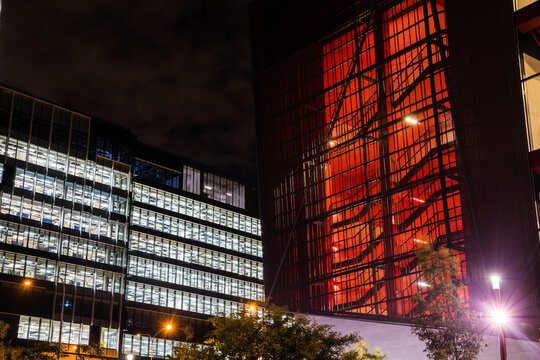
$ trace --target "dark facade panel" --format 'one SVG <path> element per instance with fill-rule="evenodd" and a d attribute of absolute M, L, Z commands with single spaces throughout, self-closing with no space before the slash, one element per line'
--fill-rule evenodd
<path fill-rule="evenodd" d="M 490 298 L 489 277 L 491 273 L 500 273 L 504 279 L 503 298 L 518 321 L 530 322 L 532 327 L 538 321 L 539 261 L 538 235 L 536 229 L 532 176 L 528 156 L 526 124 L 523 108 L 519 75 L 518 50 L 513 15 L 512 1 L 448 1 L 448 7 L 450 85 L 459 143 L 467 178 L 470 205 L 466 209 L 471 212 L 473 222 L 469 224 L 467 244 L 471 258 L 469 270 L 471 295 L 476 301 L 475 306 L 480 307 Z"/>

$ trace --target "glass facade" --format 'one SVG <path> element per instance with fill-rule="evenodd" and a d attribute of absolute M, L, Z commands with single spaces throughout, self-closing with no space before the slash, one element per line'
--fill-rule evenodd
<path fill-rule="evenodd" d="M 53 342 L 57 342 L 60 335 L 60 321 L 53 321 L 50 319 L 25 316 L 20 316 L 18 329 L 17 332 L 17 338 L 22 339 L 35 340 Z M 90 326 L 88 325 L 66 322 L 62 323 L 62 339 L 61 343 L 77 345 L 89 345 Z"/>
<path fill-rule="evenodd" d="M 161 257 L 177 260 L 185 263 L 189 263 L 233 273 L 262 280 L 263 276 L 262 271 L 262 265 L 260 262 L 248 259 L 242 257 L 187 244 L 178 241 L 133 231 L 131 231 L 130 238 L 129 249 L 133 251 L 140 251 L 149 254 L 157 255 Z M 260 256 L 255 253 L 252 255 Z"/>
<path fill-rule="evenodd" d="M 129 281 L 126 290 L 126 300 L 136 302 L 143 304 L 148 304 L 175 309 L 213 316 L 221 314 L 230 314 L 245 308 L 247 305 L 244 303 L 222 299 L 217 297 L 206 296 L 188 292 L 146 284 Z"/>
<path fill-rule="evenodd" d="M 450 246 L 461 264 L 458 281 L 466 276 L 461 198 L 452 107 L 448 96 L 446 66 L 448 51 L 445 12 L 441 2 L 413 0 L 405 1 L 374 2 L 372 6 L 356 4 L 348 22 L 336 24 L 337 30 L 279 62 L 261 70 L 257 78 L 260 113 L 258 120 L 259 160 L 262 164 L 261 185 L 261 201 L 269 205 L 263 211 L 267 281 L 272 282 L 277 277 L 276 287 L 272 296 L 277 302 L 302 311 L 316 310 L 334 314 L 365 314 L 388 317 L 409 317 L 415 312 L 412 296 L 428 292 L 422 285 L 431 279 L 424 279 L 416 263 L 415 250 L 427 243 Z M 467 299 L 467 286 L 460 286 L 460 293 Z"/>
<path fill-rule="evenodd" d="M 161 213 L 136 207 L 132 208 L 132 224 L 138 226 L 177 237 L 196 241 L 236 251 L 261 257 L 262 251 L 261 241 L 244 235 L 240 235 L 230 232 L 218 229 L 175 217 L 161 214 Z"/>
<path fill-rule="evenodd" d="M 533 8 L 539 4 L 537 0 L 515 0 L 514 5 L 516 21 L 516 30 L 519 48 L 520 76 L 528 139 L 528 149 L 530 153 L 530 164 L 533 169 L 532 173 L 534 188 L 536 195 L 534 204 L 536 211 L 536 225 L 538 237 L 540 240 L 540 126 L 540 43 L 538 39 L 538 28 L 526 24 L 531 14 L 536 10 Z"/>
<path fill-rule="evenodd" d="M 164 358 L 180 340 L 199 341 L 210 327 L 208 317 L 242 310 L 249 302 L 264 300 L 262 261 L 261 226 L 254 209 L 258 208 L 246 196 L 246 185 L 204 169 L 185 164 L 183 160 L 137 143 L 129 131 L 4 87 L 0 87 L 0 287 L 3 297 L 0 307 L 0 317 L 17 329 L 17 339 L 55 342 L 59 340 L 60 314 L 64 313 L 61 343 L 85 345 L 98 341 L 110 355 L 117 356 L 122 352 L 148 356 L 150 352 L 149 337 L 133 335 L 139 333 L 154 333 L 162 326 L 163 318 L 177 317 L 177 324 L 190 330 L 174 339 L 155 339 L 154 358 Z"/>
<path fill-rule="evenodd" d="M 164 358 L 173 354 L 174 347 L 179 346 L 182 342 L 160 338 L 156 338 L 153 340 L 148 336 L 138 336 L 130 334 L 124 334 L 123 341 L 123 354 L 131 354 L 139 356 L 149 357 L 152 351 L 152 358 Z"/>
<path fill-rule="evenodd" d="M 241 208 L 245 208 L 245 186 L 237 182 L 215 174 L 204 172 L 203 193 L 209 198 L 224 203 L 236 206 Z"/>
<path fill-rule="evenodd" d="M 138 276 L 169 283 L 228 295 L 255 300 L 264 300 L 264 291 L 262 285 L 249 282 L 233 278 L 210 273 L 166 263 L 134 256 L 129 257 L 128 275 Z"/>
<path fill-rule="evenodd" d="M 148 186 L 135 183 L 133 186 L 133 201 L 135 201 L 154 206 L 162 209 L 191 217 L 245 232 L 255 235 L 260 236 L 261 234 L 260 222 L 256 219 L 233 211 L 228 211 L 222 208 L 204 203 L 204 202 L 177 195 Z"/>

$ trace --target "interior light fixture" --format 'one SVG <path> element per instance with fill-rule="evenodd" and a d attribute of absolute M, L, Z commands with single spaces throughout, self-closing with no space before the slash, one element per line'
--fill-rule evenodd
<path fill-rule="evenodd" d="M 426 203 L 424 202 L 426 201 L 418 198 L 413 197 L 412 200 L 416 202 L 422 203 Z"/>
<path fill-rule="evenodd" d="M 414 238 L 413 241 L 416 242 L 420 243 L 427 244 L 427 241 L 422 240 L 420 239 Z"/>
<path fill-rule="evenodd" d="M 413 125 L 417 125 L 418 123 L 418 121 L 409 116 L 407 116 L 404 118 L 405 122 L 406 122 Z"/>
<path fill-rule="evenodd" d="M 425 282 L 419 281 L 417 282 L 418 286 L 427 288 L 428 287 L 432 286 L 431 285 Z"/>
<path fill-rule="evenodd" d="M 204 188 L 208 190 L 212 190 L 212 187 L 207 185 L 205 185 Z"/>
<path fill-rule="evenodd" d="M 329 143 L 328 143 L 330 147 L 334 147 L 336 144 L 336 142 L 334 141 L 329 141 Z"/>

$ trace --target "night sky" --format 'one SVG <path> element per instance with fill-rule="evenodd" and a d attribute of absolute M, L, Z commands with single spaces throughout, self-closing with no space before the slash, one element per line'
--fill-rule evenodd
<path fill-rule="evenodd" d="M 149 0 L 144 1 L 104 0 L 2 0 L 0 25 L 0 82 L 73 109 L 131 128 L 140 141 L 239 175 L 243 179 L 256 182 L 255 147 L 249 35 L 248 0 L 220 1 L 211 0 L 195 1 Z"/>

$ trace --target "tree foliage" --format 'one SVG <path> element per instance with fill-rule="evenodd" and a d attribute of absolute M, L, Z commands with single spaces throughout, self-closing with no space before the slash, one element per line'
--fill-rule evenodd
<path fill-rule="evenodd" d="M 9 329 L 9 325 L 1 320 L 0 322 L 0 360 L 55 360 L 62 356 L 63 354 L 61 347 L 55 344 L 40 342 L 35 343 L 32 347 L 18 347 L 12 346 L 6 338 Z"/>
<path fill-rule="evenodd" d="M 358 360 L 384 359 L 382 355 L 372 355 L 367 352 L 367 347 L 364 342 L 349 352 L 344 353 L 345 348 L 362 339 L 357 334 L 343 335 L 332 330 L 329 325 L 318 325 L 304 315 L 287 313 L 284 309 L 271 305 L 264 312 L 264 316 L 254 312 L 245 311 L 228 316 L 211 318 L 214 327 L 204 345 L 184 344 L 176 348 L 170 359 L 184 359 L 188 360 L 203 359 L 255 360 L 259 359 L 272 360 L 298 360 L 302 359 L 311 360 L 330 360 L 335 359 Z"/>
<path fill-rule="evenodd" d="M 458 260 L 449 249 L 442 247 L 435 251 L 432 246 L 425 246 L 417 251 L 418 263 L 425 279 L 429 281 L 429 293 L 427 297 L 417 297 L 416 300 L 418 309 L 417 314 L 413 320 L 413 333 L 426 344 L 425 351 L 429 359 L 436 360 L 471 360 L 476 359 L 484 342 L 482 333 L 481 322 L 477 314 L 466 305 L 456 285 L 456 276 L 458 264 Z"/>
<path fill-rule="evenodd" d="M 79 351 L 76 356 L 76 360 L 92 360 L 90 359 L 97 360 L 101 360 L 106 358 L 106 356 L 105 349 L 98 344 L 92 344 L 88 345 L 84 345 L 80 346 Z"/>
<path fill-rule="evenodd" d="M 386 356 L 382 354 L 378 349 L 373 353 L 368 352 L 368 344 L 364 339 L 360 338 L 357 342 L 354 348 L 344 354 L 342 360 L 381 360 L 386 359 Z"/>

